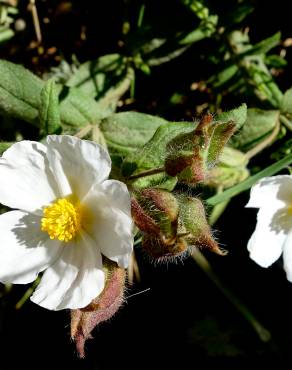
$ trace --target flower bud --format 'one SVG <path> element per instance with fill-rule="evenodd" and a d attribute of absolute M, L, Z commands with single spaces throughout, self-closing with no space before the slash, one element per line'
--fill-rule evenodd
<path fill-rule="evenodd" d="M 232 121 L 223 123 L 217 122 L 213 122 L 212 114 L 206 114 L 201 120 L 195 129 L 191 132 L 179 135 L 170 141 L 167 146 L 168 154 L 165 161 L 165 170 L 168 175 L 177 176 L 179 181 L 181 182 L 194 184 L 195 183 L 204 181 L 207 175 L 207 172 L 216 164 L 221 153 L 225 145 L 235 130 L 235 125 Z"/>
<path fill-rule="evenodd" d="M 154 261 L 160 261 L 175 257 L 184 253 L 187 249 L 187 244 L 182 240 L 180 238 L 177 232 L 179 212 L 179 206 L 176 197 L 166 190 L 155 188 L 148 188 L 134 194 L 132 201 L 132 215 L 136 225 L 143 233 L 142 244 L 143 249 Z"/>
<path fill-rule="evenodd" d="M 188 245 L 185 239 L 179 235 L 177 235 L 171 239 L 166 240 L 159 237 L 154 237 L 147 234 L 143 236 L 142 243 L 142 248 L 154 262 L 160 262 L 172 260 L 178 257 L 183 257 L 188 251 Z"/>
<path fill-rule="evenodd" d="M 104 265 L 104 270 L 106 277 L 105 287 L 101 294 L 92 301 L 86 308 L 71 310 L 71 337 L 75 342 L 78 354 L 82 358 L 85 356 L 84 347 L 86 340 L 92 338 L 91 335 L 92 330 L 99 324 L 111 318 L 118 310 L 122 304 L 124 295 L 126 271 L 118 266 L 117 264 L 105 258 Z"/>
<path fill-rule="evenodd" d="M 215 240 L 212 235 L 211 230 L 206 217 L 204 207 L 200 199 L 192 197 L 181 195 L 179 199 L 180 204 L 180 208 L 179 227 L 178 229 L 180 233 L 185 233 L 186 236 L 184 238 L 188 245 L 204 249 L 205 248 L 217 254 L 221 255 L 225 255 L 227 252 L 219 248 L 218 244 Z"/>
<path fill-rule="evenodd" d="M 210 170 L 208 174 L 204 183 L 210 187 L 219 188 L 223 189 L 231 187 L 244 180 L 249 176 L 249 172 L 247 168 L 248 160 L 244 154 L 238 150 L 230 147 L 225 147 L 220 157 L 218 165 Z"/>
<path fill-rule="evenodd" d="M 176 198 L 169 192 L 165 190 L 156 188 L 148 188 L 134 194 L 132 198 L 132 216 L 136 225 L 142 232 L 159 237 L 163 240 L 171 239 L 176 235 L 178 214 L 179 210 Z"/>

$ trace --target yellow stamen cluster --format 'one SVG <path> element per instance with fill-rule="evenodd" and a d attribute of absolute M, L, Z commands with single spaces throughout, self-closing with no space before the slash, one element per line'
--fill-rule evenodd
<path fill-rule="evenodd" d="M 80 207 L 74 206 L 71 202 L 64 198 L 57 200 L 51 205 L 44 208 L 43 213 L 44 216 L 41 221 L 41 230 L 46 231 L 49 235 L 51 239 L 57 239 L 61 241 L 67 242 L 74 238 L 79 231 L 81 227 L 81 212 Z"/>

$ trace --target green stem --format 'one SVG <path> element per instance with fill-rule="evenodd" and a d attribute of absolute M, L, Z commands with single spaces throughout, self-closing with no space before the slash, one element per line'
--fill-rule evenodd
<path fill-rule="evenodd" d="M 37 278 L 33 283 L 29 289 L 27 289 L 27 290 L 19 301 L 16 303 L 15 308 L 16 309 L 18 310 L 19 309 L 23 306 L 30 297 L 35 289 L 39 283 L 40 282 L 40 278 Z"/>
<path fill-rule="evenodd" d="M 280 115 L 280 122 L 285 125 L 288 130 L 291 131 L 292 131 L 292 123 L 288 118 L 283 115 Z"/>
<path fill-rule="evenodd" d="M 213 270 L 209 262 L 197 248 L 192 254 L 193 258 L 197 264 L 201 269 L 209 278 L 216 286 L 229 301 L 242 315 L 248 322 L 253 328 L 258 335 L 261 341 L 266 342 L 271 341 L 271 335 L 269 331 L 265 328 L 262 325 L 255 317 L 249 309 L 234 295 L 232 291 L 227 288 L 218 276 Z"/>

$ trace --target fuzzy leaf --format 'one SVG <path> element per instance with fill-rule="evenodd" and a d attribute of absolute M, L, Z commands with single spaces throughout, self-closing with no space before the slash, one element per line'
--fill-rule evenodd
<path fill-rule="evenodd" d="M 41 104 L 41 92 L 44 87 L 45 82 L 40 79 L 22 66 L 5 61 L 0 61 L 0 112 L 4 115 L 11 116 L 28 122 L 39 127 L 39 112 Z M 58 84 L 58 89 L 60 105 L 60 114 L 62 125 L 81 127 L 91 123 L 95 123 L 104 117 L 97 102 L 93 99 L 84 94 L 76 88 L 63 87 Z"/>
<path fill-rule="evenodd" d="M 60 104 L 60 112 L 62 124 L 69 125 L 67 126 L 81 127 L 85 126 L 89 124 L 94 124 L 100 121 L 103 117 L 102 111 L 100 112 L 98 104 L 95 100 L 87 96 L 76 88 L 68 88 L 64 87 L 61 92 L 59 96 Z"/>
<path fill-rule="evenodd" d="M 292 88 L 289 88 L 285 93 L 282 100 L 280 108 L 281 112 L 282 113 L 288 115 L 291 119 L 292 117 Z"/>
<path fill-rule="evenodd" d="M 126 58 L 118 54 L 109 54 L 92 61 L 88 61 L 81 65 L 71 78 L 67 81 L 66 86 L 78 88 L 83 94 L 95 99 L 98 102 L 99 110 L 105 112 L 104 116 L 108 114 L 106 112 L 112 113 L 115 109 L 117 103 L 120 98 L 129 88 L 132 80 L 134 76 L 132 68 L 128 67 Z"/>
<path fill-rule="evenodd" d="M 275 110 L 263 110 L 255 108 L 247 109 L 247 118 L 245 123 L 240 132 L 236 135 L 230 141 L 231 145 L 244 151 L 249 150 L 258 144 L 268 136 L 275 127 L 278 121 L 279 117 L 279 111 Z"/>
<path fill-rule="evenodd" d="M 217 119 L 224 122 L 233 121 L 236 126 L 236 129 L 240 129 L 244 124 L 247 118 L 247 104 L 243 104 L 238 107 L 229 111 L 225 112 L 222 113 L 217 116 Z"/>
<path fill-rule="evenodd" d="M 100 128 L 106 140 L 109 149 L 111 153 L 116 153 L 124 156 L 135 151 L 136 149 L 140 148 L 150 140 L 157 129 L 162 125 L 168 123 L 164 119 L 146 114 L 134 112 L 123 112 L 121 113 L 113 114 L 101 121 Z"/>
<path fill-rule="evenodd" d="M 137 174 L 146 170 L 160 167 L 164 165 L 165 158 L 167 154 L 166 151 L 166 146 L 168 142 L 178 135 L 183 133 L 190 132 L 194 129 L 196 125 L 191 122 L 174 122 L 161 125 L 157 130 L 151 140 L 147 143 L 141 148 L 134 152 L 128 155 L 125 159 L 123 163 L 122 170 L 124 175 L 127 176 L 134 174 Z"/>
<path fill-rule="evenodd" d="M 6 61 L 0 59 L 0 110 L 1 114 L 14 117 L 38 125 L 38 109 L 40 105 L 40 96 L 43 85 L 43 81 L 34 75 L 22 66 Z"/>
<path fill-rule="evenodd" d="M 52 134 L 60 131 L 61 127 L 59 108 L 58 93 L 53 79 L 49 79 L 46 83 L 41 92 L 41 102 L 39 115 L 40 119 L 40 129 L 42 134 L 45 135 Z"/>

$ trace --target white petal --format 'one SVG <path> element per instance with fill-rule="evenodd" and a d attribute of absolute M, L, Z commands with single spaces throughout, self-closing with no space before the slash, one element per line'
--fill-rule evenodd
<path fill-rule="evenodd" d="M 16 208 L 32 212 L 51 202 L 58 196 L 56 183 L 54 177 L 50 171 L 46 157 L 46 147 L 40 143 L 29 141 L 23 141 L 13 145 L 5 152 L 0 160 L 0 203 L 12 208 Z"/>
<path fill-rule="evenodd" d="M 47 143 L 48 151 L 47 155 L 53 172 L 59 181 L 59 188 L 63 197 L 73 193 L 81 200 L 87 193 L 93 184 L 100 183 L 106 179 L 109 175 L 111 167 L 111 161 L 109 155 L 106 150 L 96 143 L 84 140 L 81 140 L 75 137 L 64 135 L 59 136 L 53 135 L 47 137 Z"/>
<path fill-rule="evenodd" d="M 83 233 L 78 241 L 70 242 L 65 244 L 61 257 L 51 266 L 45 272 L 40 283 L 31 298 L 33 302 L 38 304 L 43 307 L 51 310 L 72 309 L 82 308 L 86 306 L 103 291 L 105 281 L 105 277 L 102 268 L 102 258 L 93 240 Z"/>
<path fill-rule="evenodd" d="M 91 223 L 84 226 L 87 231 L 96 241 L 103 255 L 119 264 L 119 266 L 126 268 L 129 263 L 130 256 L 133 250 L 133 224 L 131 216 L 130 201 L 130 196 L 125 184 L 115 180 L 108 180 L 99 185 L 92 188 L 82 203 L 90 210 L 91 216 Z"/>
<path fill-rule="evenodd" d="M 247 207 L 252 207 L 259 208 L 268 204 L 274 203 L 278 207 L 287 205 L 287 202 L 291 202 L 292 196 L 292 176 L 288 175 L 278 175 L 280 176 L 267 177 L 263 178 L 254 185 L 251 189 L 250 199 L 246 206 Z"/>
<path fill-rule="evenodd" d="M 47 268 L 50 264 L 54 263 L 61 251 L 60 243 L 49 239 L 48 235 L 40 230 L 40 217 L 19 211 L 12 211 L 0 215 L 0 282 L 7 282 L 25 284 L 35 280 L 39 272 Z"/>
<path fill-rule="evenodd" d="M 256 228 L 248 243 L 248 249 L 250 253 L 250 258 L 263 267 L 268 267 L 278 259 L 282 253 L 283 247 L 288 231 L 286 228 L 287 224 L 286 223 L 287 220 L 285 216 L 286 209 L 282 209 L 274 208 L 269 205 L 260 209 L 257 216 L 257 223 Z"/>
<path fill-rule="evenodd" d="M 284 268 L 286 272 L 287 279 L 291 282 L 292 282 L 292 227 L 291 230 L 286 239 L 284 244 L 283 253 Z"/>

